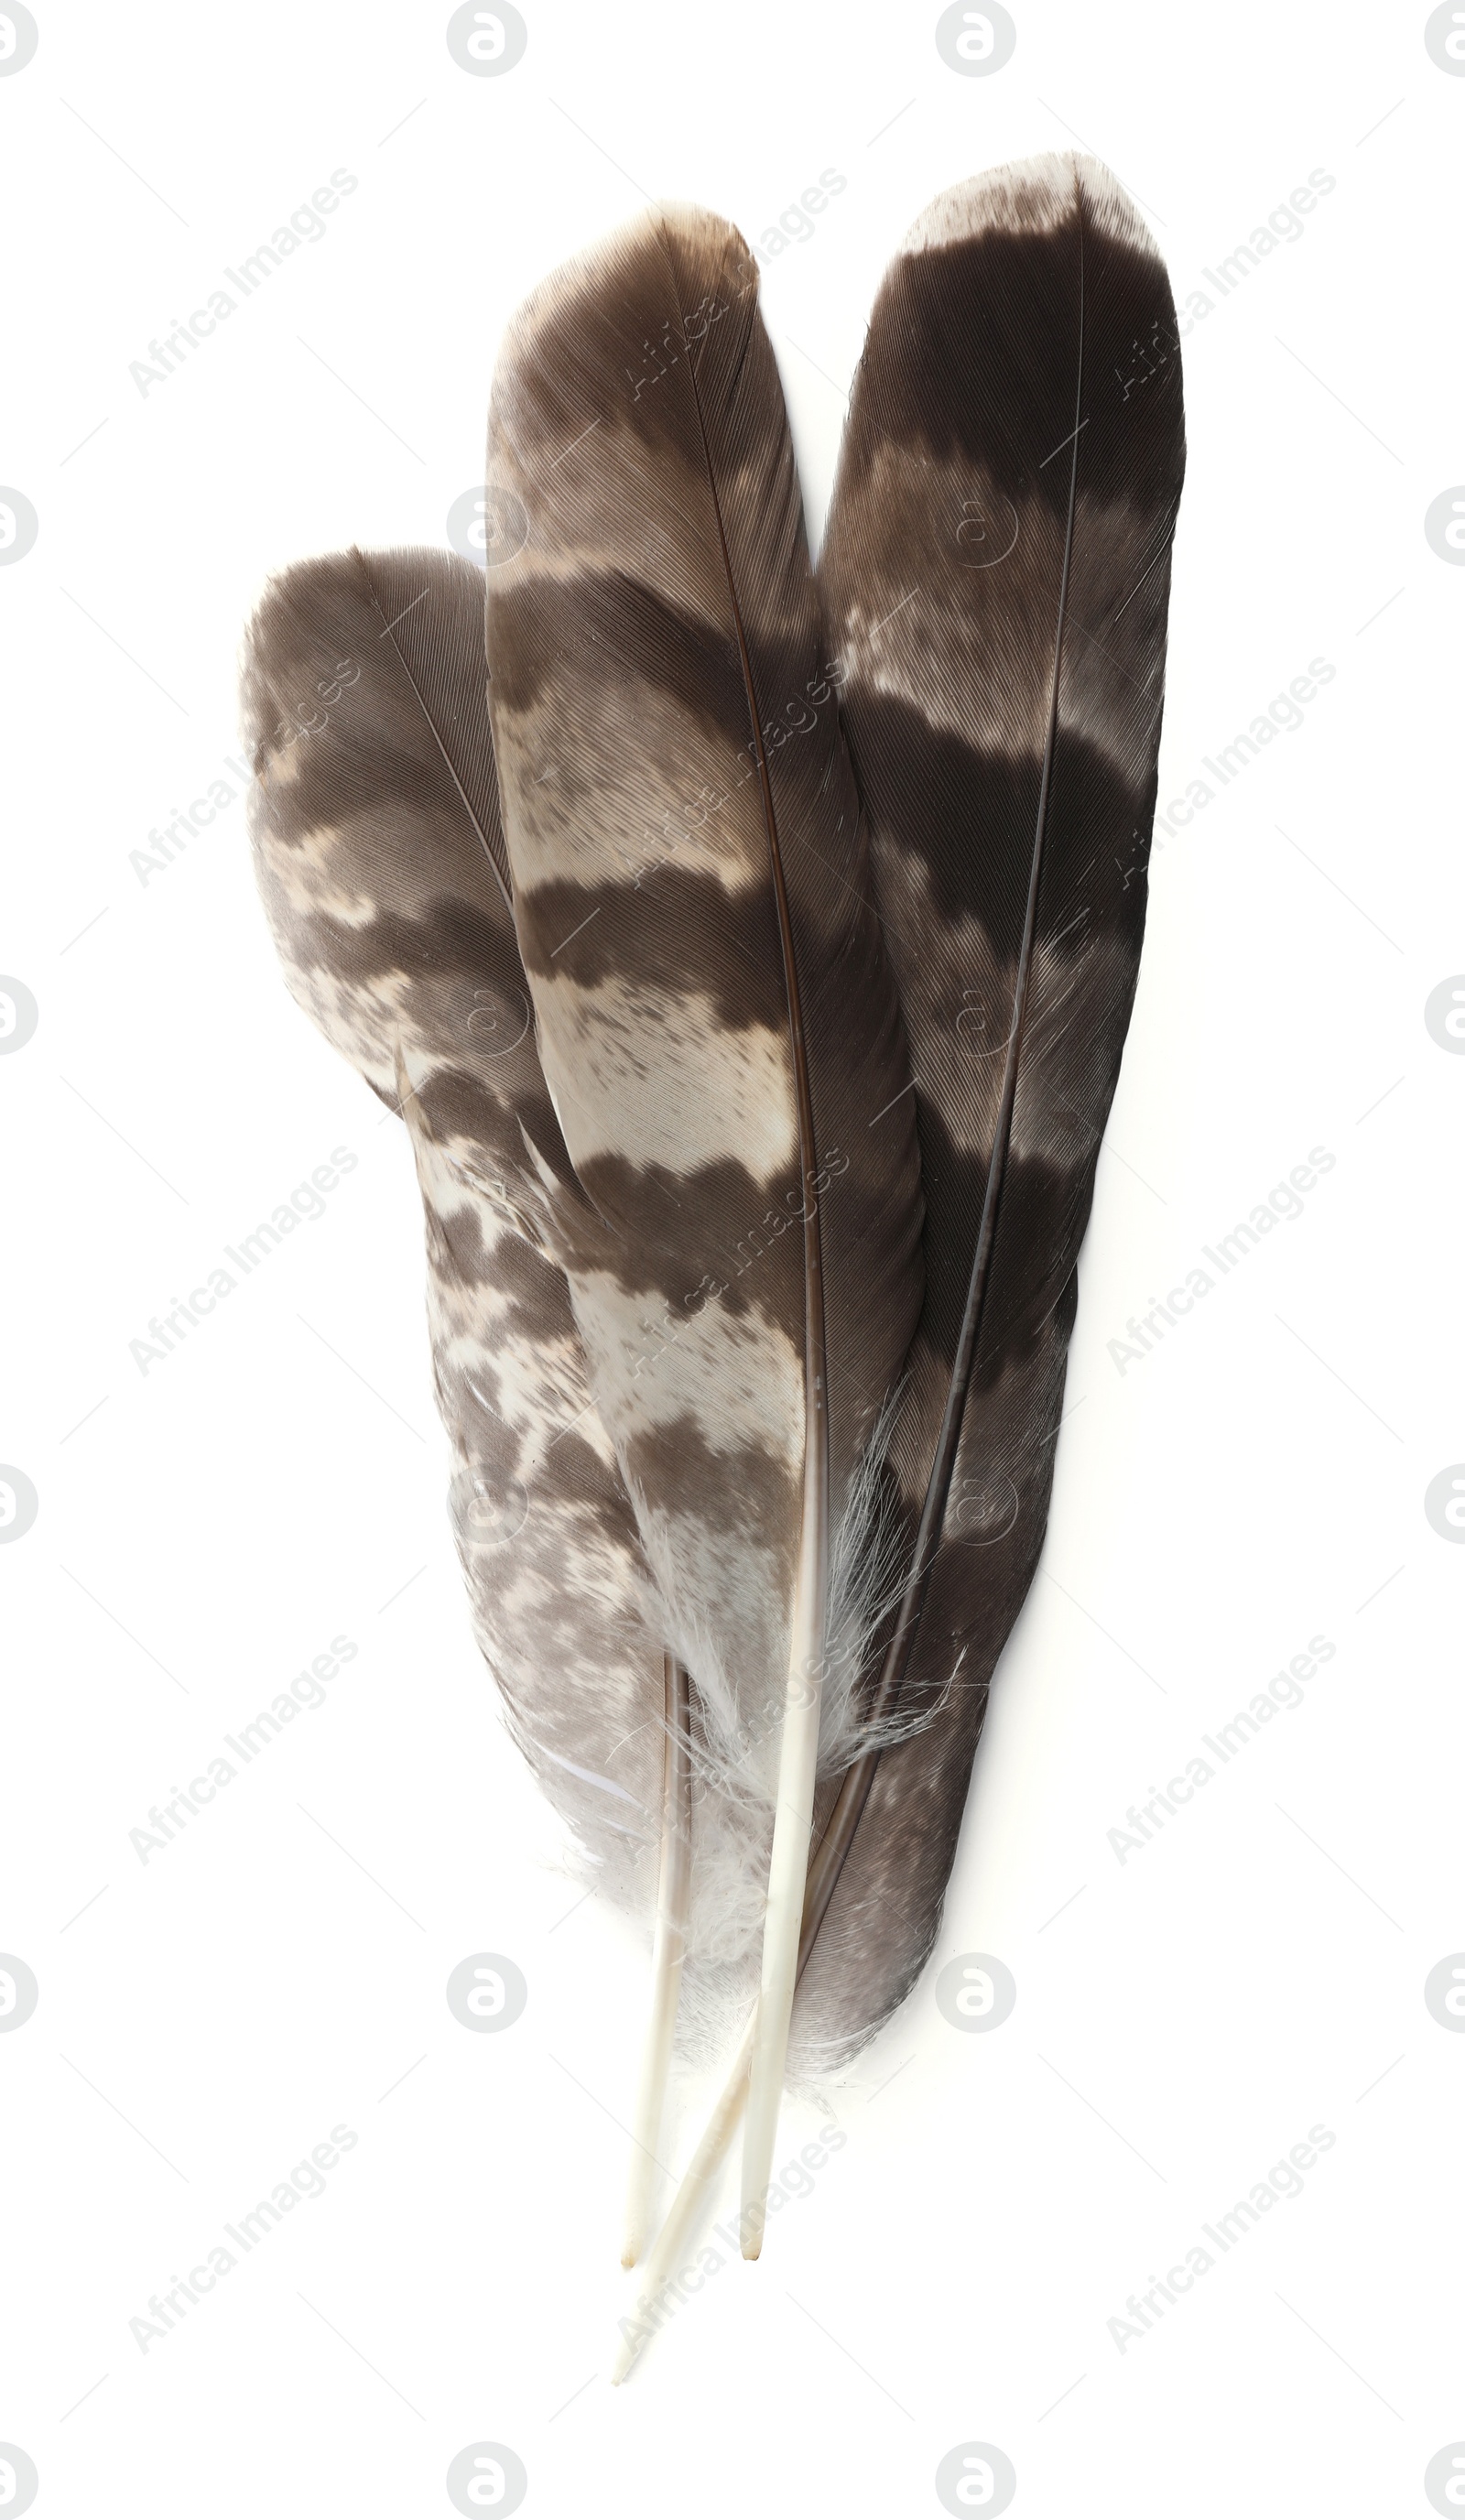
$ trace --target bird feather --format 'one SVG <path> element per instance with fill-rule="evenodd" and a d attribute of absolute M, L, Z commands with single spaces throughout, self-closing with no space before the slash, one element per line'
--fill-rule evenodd
<path fill-rule="evenodd" d="M 511 1728 L 549 1797 L 582 1841 L 599 1878 L 634 1906 L 644 1906 L 644 1848 L 657 1840 L 664 1684 L 651 1583 L 612 1453 L 590 1399 L 563 1276 L 538 1239 L 539 1163 L 569 1170 L 538 1061 L 511 913 L 484 686 L 480 573 L 440 552 L 336 555 L 295 564 L 269 586 L 247 633 L 243 673 L 244 719 L 255 776 L 248 809 L 258 883 L 290 990 L 321 1030 L 408 1125 L 426 1213 L 429 1315 L 436 1391 L 453 1449 L 452 1509 L 478 1639 L 503 1694 Z"/>
<path fill-rule="evenodd" d="M 487 578 L 490 700 L 520 944 L 546 1070 L 577 1183 L 547 1194 L 597 1394 L 716 1755 L 726 1754 L 770 1838 L 759 2013 L 745 2168 L 753 2208 L 767 2182 L 786 2041 L 818 1765 L 847 1766 L 858 1716 L 859 1654 L 832 1671 L 826 1655 L 830 1555 L 910 1340 L 920 1297 L 919 1191 L 906 1046 L 869 883 L 859 806 L 826 673 L 786 416 L 743 239 L 705 211 L 662 209 L 547 281 L 511 324 L 496 369 L 488 470 L 528 524 L 521 550 Z"/>
<path fill-rule="evenodd" d="M 996 170 L 938 198 L 917 222 L 881 287 L 854 393 L 819 575 L 869 832 L 873 878 L 910 1046 L 926 1207 L 924 1307 L 893 1456 L 917 1532 L 881 1686 L 934 1718 L 881 1757 L 803 1989 L 807 2036 L 837 2053 L 883 2019 L 912 1983 L 934 1942 L 993 1671 L 1034 1577 L 1045 1527 L 1082 1243 L 1138 973 L 1161 727 L 1171 548 L 1185 460 L 1172 292 L 1152 238 L 1112 175 L 1090 158 L 1070 154 Z"/>

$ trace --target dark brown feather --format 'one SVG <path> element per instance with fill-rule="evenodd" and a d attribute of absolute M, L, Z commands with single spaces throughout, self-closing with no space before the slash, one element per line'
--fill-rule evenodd
<path fill-rule="evenodd" d="M 1137 975 L 1163 698 L 1170 548 L 1184 467 L 1180 379 L 1170 286 L 1143 223 L 1106 170 L 1072 156 L 999 170 L 946 194 L 924 214 L 882 285 L 855 390 L 820 575 L 826 619 L 844 673 L 846 722 L 870 829 L 874 882 L 911 1048 L 926 1207 L 926 1292 L 910 1399 L 894 1448 L 909 1510 L 924 1524 L 881 1683 L 890 1701 L 934 1720 L 852 1779 L 821 1870 L 831 1905 L 809 1962 L 797 2018 L 814 2052 L 841 2049 L 902 1999 L 933 1945 L 994 1668 L 1030 1586 L 1043 1538 L 1083 1236 Z"/>

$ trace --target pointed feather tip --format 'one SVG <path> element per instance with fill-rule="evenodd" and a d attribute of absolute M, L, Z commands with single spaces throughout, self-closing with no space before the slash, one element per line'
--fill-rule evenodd
<path fill-rule="evenodd" d="M 1160 258 L 1155 240 L 1129 195 L 1109 168 L 1086 152 L 1044 153 L 972 177 L 934 198 L 908 232 L 900 249 L 905 256 L 971 241 L 987 233 L 1041 235 L 1053 233 L 1071 218 L 1078 184 L 1092 223 L 1116 241 Z"/>

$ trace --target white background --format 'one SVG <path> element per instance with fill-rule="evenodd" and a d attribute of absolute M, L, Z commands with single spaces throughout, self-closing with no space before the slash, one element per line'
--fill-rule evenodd
<path fill-rule="evenodd" d="M 0 1450 L 37 1488 L 35 1527 L 4 1551 L 1 1942 L 40 1982 L 34 2017 L 0 2042 L 6 2155 L 0 2431 L 37 2463 L 40 2514 L 446 2514 L 448 2460 L 478 2439 L 517 2451 L 534 2513 L 937 2513 L 936 2464 L 957 2443 L 991 2441 L 1015 2464 L 1019 2514 L 1423 2514 L 1425 2462 L 1465 2432 L 1459 2132 L 1465 2049 L 1424 2007 L 1426 1971 L 1464 1944 L 1457 1551 L 1427 1523 L 1424 1489 L 1465 1451 L 1457 1339 L 1461 1065 L 1425 1029 L 1426 996 L 1465 964 L 1454 792 L 1447 784 L 1465 579 L 1425 542 L 1426 507 L 1461 477 L 1457 202 L 1465 86 L 1426 54 L 1423 9 L 1026 5 L 1000 73 L 960 77 L 936 53 L 933 8 L 540 4 L 511 74 L 469 77 L 447 52 L 444 7 L 170 7 L 44 9 L 35 59 L 0 85 L 9 378 L 0 476 L 33 503 L 39 539 L 0 579 L 11 815 L 1 967 L 34 992 L 38 1030 L 0 1065 L 6 1162 L 6 1369 Z M 995 1953 L 1017 1978 L 1012 2018 L 985 2037 L 953 2030 L 925 1981 L 831 2101 L 848 2139 L 749 2268 L 729 2262 L 612 2394 L 618 2214 L 645 1956 L 565 1874 L 468 1637 L 430 1390 L 420 1213 L 405 1138 L 287 999 L 254 897 L 241 803 L 146 883 L 130 858 L 234 753 L 239 632 L 269 569 L 347 542 L 442 541 L 449 504 L 476 479 L 495 342 L 522 292 L 646 195 L 702 198 L 761 239 L 826 167 L 847 186 L 763 276 L 816 535 L 867 312 L 884 262 L 926 199 L 966 173 L 1083 138 L 1144 201 L 1177 291 L 1216 301 L 1184 344 L 1190 461 L 1176 547 L 1162 802 L 1319 656 L 1336 678 L 1155 860 L 1140 991 L 1092 1212 L 1043 1571 L 1001 1665 L 938 1954 Z M 358 1169 L 182 1348 L 143 1374 L 128 1344 L 339 1145 Z M 128 1832 L 340 1633 L 357 1659 L 174 1843 L 141 1863 Z M 146 2354 L 128 2324 L 339 2123 L 360 2138 L 326 2184 Z M 1335 1657 L 1162 1834 L 1121 1864 L 1107 1834 L 1316 1634 Z M 128 365 L 341 167 L 358 189 L 172 378 L 140 394 Z M 1334 1169 L 1163 1344 L 1122 1372 L 1108 1344 L 1318 1145 Z M 1319 2123 L 1336 2142 L 1258 2227 L 1123 2353 L 1107 2324 Z M 531 1998 L 511 2031 L 472 2037 L 445 2005 L 448 1969 L 483 1949 L 515 1958 Z M 1223 299 L 1203 278 L 1319 167 L 1336 189 Z M 780 2160 L 817 2122 L 790 2106 Z"/>

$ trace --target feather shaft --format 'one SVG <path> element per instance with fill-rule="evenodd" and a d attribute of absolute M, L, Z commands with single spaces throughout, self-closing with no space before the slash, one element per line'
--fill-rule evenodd
<path fill-rule="evenodd" d="M 374 610 L 383 626 L 378 637 L 388 640 L 396 661 L 418 706 L 443 769 L 492 871 L 504 908 L 512 916 L 511 893 L 500 824 L 493 818 L 497 846 L 485 824 L 485 818 L 468 792 L 433 714 L 420 676 L 397 634 L 398 623 L 405 613 L 388 620 L 369 558 L 354 546 L 349 557 L 358 570 Z M 409 612 L 432 593 L 429 586 L 405 608 Z"/>
<path fill-rule="evenodd" d="M 625 2379 L 649 2332 L 644 2316 L 656 2314 L 659 2293 L 677 2272 L 702 2214 L 709 2206 L 715 2182 L 733 2139 L 746 2102 L 756 2025 L 750 2021 L 732 2073 L 680 2185 L 647 2260 L 634 2322 L 622 2321 L 622 2344 L 610 2373 L 613 2386 Z"/>
<path fill-rule="evenodd" d="M 747 2098 L 758 2026 L 756 2014 L 748 2025 L 732 2071 L 681 2182 L 647 2263 L 641 2300 L 647 2307 L 676 2270 L 710 2197 L 715 2180 L 733 2139 Z M 808 1866 L 797 1956 L 797 1977 L 803 1975 L 833 1896 L 870 1790 L 880 1751 L 870 1749 L 847 1771 L 814 1858 Z M 871 1709 L 875 1721 L 894 1703 L 893 1658 L 889 1656 Z M 611 2376 L 614 2383 L 625 2377 L 640 2351 L 640 2342 L 624 2337 L 622 2349 Z M 748 2208 L 744 2205 L 741 2228 L 746 2232 Z M 757 2228 L 763 2228 L 762 2197 Z"/>
<path fill-rule="evenodd" d="M 798 965 L 779 830 L 736 572 L 730 558 L 715 467 L 708 449 L 695 369 L 691 381 L 712 507 L 727 578 L 729 606 L 753 728 L 786 996 L 790 1059 L 797 1119 L 804 1257 L 804 1456 L 800 1543 L 780 1736 L 761 1968 L 744 2138 L 742 2252 L 747 2259 L 760 2254 L 794 1993 L 818 1764 L 827 1608 L 829 1519 L 826 1334 L 815 1115 Z"/>
<path fill-rule="evenodd" d="M 651 1996 L 634 2121 L 622 2256 L 623 2267 L 635 2266 L 643 2245 L 653 2184 L 672 2056 L 687 1937 L 691 1853 L 691 1779 L 688 1677 L 678 1657 L 665 1654 L 666 1696 L 660 1863 L 652 1956 Z"/>
<path fill-rule="evenodd" d="M 924 1606 L 931 1564 L 941 1540 L 982 1327 L 1010 1146 L 1035 943 L 1058 720 L 1058 701 L 1072 561 L 1083 390 L 1083 336 L 1084 310 L 1082 197 L 1079 193 L 1078 345 L 1076 359 L 1075 424 L 1045 737 L 1022 930 L 996 1123 L 965 1303 L 911 1559 L 878 1688 L 877 1703 L 884 1709 L 897 1703 Z"/>

